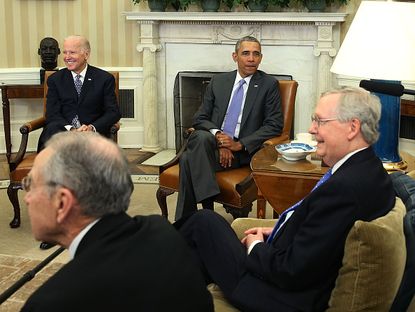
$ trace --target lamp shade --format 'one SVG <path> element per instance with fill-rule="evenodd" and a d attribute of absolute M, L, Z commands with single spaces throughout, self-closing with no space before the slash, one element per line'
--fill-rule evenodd
<path fill-rule="evenodd" d="M 363 1 L 360 6 L 355 16 L 331 68 L 331 72 L 344 75 L 365 78 L 388 80 L 404 81 L 411 81 L 415 80 L 415 3 L 384 1 Z"/>

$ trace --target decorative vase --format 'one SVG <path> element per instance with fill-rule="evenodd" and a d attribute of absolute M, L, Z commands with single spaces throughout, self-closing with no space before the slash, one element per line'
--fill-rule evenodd
<path fill-rule="evenodd" d="M 268 0 L 249 0 L 247 5 L 250 11 L 253 12 L 263 12 L 267 9 L 268 5 Z"/>
<path fill-rule="evenodd" d="M 220 6 L 220 1 L 218 0 L 202 0 L 201 3 L 202 10 L 205 12 L 218 12 L 218 10 Z"/>
<path fill-rule="evenodd" d="M 323 12 L 326 8 L 326 1 L 324 0 L 306 0 L 305 3 L 305 5 L 309 11 L 310 12 Z"/>
<path fill-rule="evenodd" d="M 166 10 L 167 4 L 167 0 L 148 0 L 148 4 L 150 11 L 155 12 L 163 12 Z"/>

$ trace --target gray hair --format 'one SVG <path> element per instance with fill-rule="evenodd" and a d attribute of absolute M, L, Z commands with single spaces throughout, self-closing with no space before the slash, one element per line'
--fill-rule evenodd
<path fill-rule="evenodd" d="M 261 45 L 260 42 L 254 37 L 250 36 L 246 36 L 241 38 L 236 42 L 235 47 L 235 52 L 237 53 L 241 46 L 242 42 L 248 41 L 249 42 L 255 42 L 259 44 L 259 45 L 261 49 Z"/>
<path fill-rule="evenodd" d="M 361 124 L 361 132 L 364 139 L 369 145 L 375 144 L 379 136 L 379 122 L 381 114 L 381 105 L 378 97 L 359 87 L 341 87 L 343 88 L 336 89 L 323 93 L 321 97 L 332 94 L 340 94 L 340 99 L 336 109 L 337 117 L 340 122 L 346 122 L 355 118 L 359 120 Z"/>
<path fill-rule="evenodd" d="M 64 41 L 72 39 L 75 39 L 79 41 L 80 42 L 80 46 L 81 50 L 83 50 L 89 53 L 90 53 L 91 47 L 90 49 L 90 44 L 87 38 L 83 36 L 79 35 L 73 35 L 66 37 Z"/>
<path fill-rule="evenodd" d="M 96 133 L 90 132 L 62 132 L 55 135 L 47 142 L 46 146 L 54 151 L 42 171 L 44 181 L 49 181 L 51 185 L 61 185 L 71 190 L 78 201 L 84 215 L 95 217 L 101 217 L 105 215 L 118 213 L 129 209 L 130 197 L 134 187 L 131 178 L 127 161 L 120 148 L 112 141 Z"/>

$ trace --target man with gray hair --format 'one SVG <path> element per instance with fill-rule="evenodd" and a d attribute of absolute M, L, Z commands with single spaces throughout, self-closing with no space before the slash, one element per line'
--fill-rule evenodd
<path fill-rule="evenodd" d="M 192 215 L 189 219 L 178 222 L 176 226 L 188 242 L 205 273 L 205 279 L 216 283 L 230 302 L 243 311 L 325 311 L 342 262 L 346 237 L 356 220 L 370 221 L 386 214 L 395 206 L 395 195 L 390 178 L 371 146 L 378 137 L 378 124 L 380 117 L 380 100 L 363 89 L 349 87 L 324 93 L 317 104 L 309 131 L 317 141 L 317 153 L 330 168 L 310 194 L 280 215 L 278 222 L 274 228 L 254 228 L 247 230 L 241 243 L 223 218 L 211 211 L 203 210 Z"/>
<path fill-rule="evenodd" d="M 32 169 L 22 183 L 26 193 L 25 197 L 33 233 L 36 239 L 56 243 L 68 249 L 71 260 L 46 282 L 28 299 L 22 311 L 172 311 L 213 311 L 212 299 L 206 288 L 202 275 L 184 241 L 167 220 L 159 216 L 137 216 L 133 218 L 126 214 L 130 201 L 133 185 L 126 160 L 119 148 L 115 143 L 95 133 L 63 132 L 52 137 L 36 158 Z"/>

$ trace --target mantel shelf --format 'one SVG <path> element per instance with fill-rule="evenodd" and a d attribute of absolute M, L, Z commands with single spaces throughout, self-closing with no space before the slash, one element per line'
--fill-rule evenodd
<path fill-rule="evenodd" d="M 178 23 L 189 22 L 208 23 L 223 22 L 221 23 L 233 22 L 248 23 L 246 22 L 257 23 L 270 23 L 293 22 L 302 23 L 319 22 L 344 22 L 347 15 L 347 13 L 330 13 L 286 12 L 265 12 L 261 13 L 243 12 L 145 12 L 134 11 L 130 12 L 121 12 L 125 15 L 127 20 L 146 21 L 169 22 Z"/>

